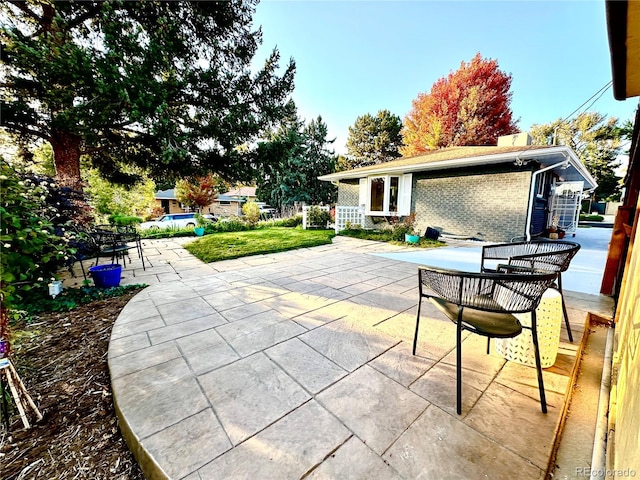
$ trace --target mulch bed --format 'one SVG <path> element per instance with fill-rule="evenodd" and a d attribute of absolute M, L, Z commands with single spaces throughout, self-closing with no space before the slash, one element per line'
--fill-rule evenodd
<path fill-rule="evenodd" d="M 108 343 L 112 326 L 120 311 L 136 292 L 130 292 L 120 297 L 97 301 L 80 306 L 69 312 L 42 314 L 32 324 L 13 327 L 14 331 L 24 330 L 30 334 L 16 343 L 12 359 L 21 378 L 44 418 L 26 431 L 17 413 L 11 417 L 10 433 L 0 426 L 0 478 L 5 480 L 42 479 L 116 479 L 144 480 L 142 473 L 119 431 L 112 398 L 107 362 Z"/>

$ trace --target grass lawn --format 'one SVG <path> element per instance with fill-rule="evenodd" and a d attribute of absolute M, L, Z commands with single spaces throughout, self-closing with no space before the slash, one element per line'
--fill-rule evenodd
<path fill-rule="evenodd" d="M 217 233 L 206 236 L 184 246 L 188 251 L 205 263 L 236 258 L 253 255 L 272 253 L 327 244 L 330 244 L 335 234 L 333 230 L 306 230 L 295 228 L 274 227 L 248 231 Z"/>

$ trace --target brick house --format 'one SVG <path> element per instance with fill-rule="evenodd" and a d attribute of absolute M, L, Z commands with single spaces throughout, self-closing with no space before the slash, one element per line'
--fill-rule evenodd
<path fill-rule="evenodd" d="M 221 194 L 208 206 L 203 208 L 201 213 L 206 214 L 212 214 L 218 217 L 238 216 L 242 215 L 242 205 L 249 200 L 256 200 L 256 187 L 241 187 Z M 179 202 L 175 197 L 174 189 L 170 189 L 156 192 L 155 197 L 156 206 L 162 208 L 165 213 L 180 213 L 190 211 L 189 207 Z"/>
<path fill-rule="evenodd" d="M 400 159 L 376 165 L 320 176 L 321 180 L 335 182 L 339 188 L 337 206 L 363 207 L 366 228 L 372 228 L 381 218 L 402 217 L 416 212 L 416 229 L 423 235 L 427 227 L 435 228 L 444 234 L 476 238 L 487 241 L 506 241 L 520 237 L 529 238 L 544 231 L 557 214 L 561 226 L 569 231 L 576 226 L 582 192 L 594 190 L 597 184 L 571 149 L 565 146 L 534 146 L 528 133 L 501 137 L 497 146 L 454 147 L 435 151 L 424 155 Z"/>

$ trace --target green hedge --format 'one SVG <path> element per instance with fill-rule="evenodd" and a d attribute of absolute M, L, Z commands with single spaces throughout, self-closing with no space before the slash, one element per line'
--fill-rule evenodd
<path fill-rule="evenodd" d="M 604 217 L 600 215 L 592 215 L 580 214 L 579 219 L 579 221 L 598 222 L 602 222 L 604 219 Z"/>

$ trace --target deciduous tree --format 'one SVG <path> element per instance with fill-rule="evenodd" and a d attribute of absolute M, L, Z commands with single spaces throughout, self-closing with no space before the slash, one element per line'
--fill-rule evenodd
<path fill-rule="evenodd" d="M 353 126 L 349 127 L 349 136 L 347 142 L 347 150 L 352 159 L 347 163 L 347 168 L 354 168 L 382 163 L 400 157 L 399 149 L 402 145 L 402 122 L 400 118 L 387 110 L 379 110 L 376 116 L 366 114 L 357 118 Z"/>
<path fill-rule="evenodd" d="M 220 182 L 211 174 L 204 176 L 199 176 L 192 179 L 182 179 L 176 182 L 174 194 L 177 200 L 182 203 L 196 209 L 201 210 L 212 203 L 217 196 L 218 192 L 217 186 Z"/>
<path fill-rule="evenodd" d="M 48 141 L 53 147 L 56 175 L 61 184 L 75 185 L 80 182 L 80 156 L 84 153 L 106 178 L 120 182 L 135 180 L 119 166 L 132 163 L 148 170 L 154 178 L 162 178 L 173 172 L 185 174 L 210 171 L 230 175 L 249 168 L 235 147 L 254 141 L 289 111 L 288 98 L 293 88 L 294 61 L 279 75 L 279 53 L 274 50 L 257 73 L 251 73 L 250 65 L 261 41 L 261 31 L 253 29 L 251 21 L 257 0 L 202 2 L 131 2 L 114 0 L 81 2 L 46 0 L 15 1 L 0 3 L 3 79 L 0 125 L 7 130 Z"/>
<path fill-rule="evenodd" d="M 575 152 L 587 169 L 599 184 L 595 192 L 597 200 L 619 200 L 621 193 L 620 177 L 615 174 L 615 169 L 621 165 L 618 158 L 622 153 L 622 145 L 621 140 L 624 134 L 624 129 L 619 126 L 617 118 L 608 118 L 604 115 L 596 112 L 584 112 L 569 120 L 563 121 L 559 119 L 550 123 L 533 125 L 530 131 L 534 143 L 544 145 L 567 145 Z"/>
<path fill-rule="evenodd" d="M 405 146 L 399 150 L 405 156 L 419 155 L 427 151 L 443 147 L 469 145 L 496 145 L 498 136 L 517 133 L 516 123 L 513 119 L 510 104 L 512 97 L 510 90 L 511 76 L 501 71 L 496 60 L 483 59 L 479 53 L 468 63 L 462 62 L 460 68 L 435 82 L 429 93 L 420 93 L 412 103 L 412 108 L 405 118 L 404 123 L 403 138 Z"/>

